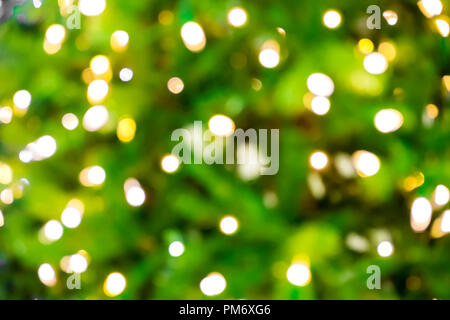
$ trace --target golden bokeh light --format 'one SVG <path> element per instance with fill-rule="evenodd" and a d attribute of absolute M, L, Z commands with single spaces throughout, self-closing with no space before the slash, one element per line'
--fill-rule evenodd
<path fill-rule="evenodd" d="M 117 132 L 116 132 L 118 139 L 122 142 L 127 143 L 133 140 L 135 136 L 136 130 L 136 122 L 131 118 L 124 118 L 119 121 L 117 128 Z"/>

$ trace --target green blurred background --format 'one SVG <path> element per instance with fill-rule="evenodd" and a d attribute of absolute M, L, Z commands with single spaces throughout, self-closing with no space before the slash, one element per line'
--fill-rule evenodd
<path fill-rule="evenodd" d="M 0 142 L 1 218 L 0 237 L 0 299 L 419 299 L 450 299 L 450 241 L 443 228 L 450 218 L 443 215 L 449 204 L 436 205 L 436 186 L 450 186 L 449 124 L 450 50 L 448 38 L 441 35 L 434 19 L 448 19 L 448 2 L 444 0 L 442 13 L 428 19 L 415 0 L 393 1 L 266 1 L 159 0 L 133 1 L 107 0 L 105 10 L 97 16 L 80 15 L 80 29 L 67 28 L 68 8 L 79 1 L 29 1 L 15 8 L 13 16 L 0 26 L 0 108 Z M 161 160 L 176 144 L 170 140 L 172 131 L 203 120 L 205 130 L 209 119 L 217 113 L 232 118 L 237 128 L 280 129 L 280 168 L 277 176 L 243 176 L 237 165 L 182 165 L 171 175 L 161 169 Z M 335 87 L 329 112 L 322 116 L 311 111 L 307 78 L 318 71 L 331 77 Z M 85 205 L 82 220 L 77 228 L 64 227 L 63 236 L 54 242 L 46 241 L 42 229 L 49 220 L 59 220 L 70 199 L 79 199 Z M 30 143 L 47 134 L 54 138 L 58 147 L 54 155 L 41 161 L 22 162 L 17 155 Z M 378 157 L 381 167 L 375 175 L 365 178 L 352 171 L 352 155 L 359 150 L 368 150 Z M 207 43 L 200 52 L 191 52 L 184 43 L 179 31 L 188 20 L 202 25 Z M 411 226 L 411 205 L 417 197 L 426 197 L 434 211 L 424 230 L 416 233 Z M 381 133 L 374 125 L 375 114 L 386 107 L 401 112 L 404 124 L 393 133 Z M 78 252 L 88 261 L 87 270 L 80 274 L 81 289 L 67 289 L 67 258 Z M 83 114 L 94 104 L 104 104 L 110 115 L 102 129 L 92 132 L 82 127 Z M 398 20 L 393 26 L 381 15 L 381 29 L 368 30 L 366 8 L 373 4 L 396 13 Z M 136 178 L 147 196 L 143 206 L 131 207 L 125 199 L 124 182 L 131 177 Z M 382 51 L 389 61 L 387 70 L 378 76 L 368 73 L 363 66 L 368 51 Z M 214 271 L 226 278 L 226 290 L 211 297 L 201 292 L 200 281 Z M 96 165 L 103 167 L 107 177 L 100 186 L 88 187 L 81 184 L 78 176 L 84 168 Z M 257 57 L 268 39 L 279 45 L 280 63 L 274 68 L 264 68 Z M 290 265 L 297 262 L 306 265 L 312 274 L 302 287 L 290 283 L 285 275 Z M 108 81 L 109 94 L 99 103 L 87 100 L 87 84 L 96 78 Z M 65 27 L 65 38 L 53 52 L 44 49 L 47 28 L 56 23 Z M 121 273 L 127 285 L 119 295 L 106 295 L 105 280 L 112 271 Z M 135 121 L 137 130 L 127 143 L 118 138 L 117 125 L 124 116 Z M 237 29 L 226 20 L 229 10 L 238 5 L 247 12 L 247 22 Z M 104 54 L 111 63 L 107 73 L 95 76 L 89 68 L 92 57 Z M 381 268 L 381 290 L 369 290 L 366 285 L 370 264 Z M 328 156 L 328 167 L 314 171 L 308 160 L 314 150 L 323 150 Z M 232 215 L 239 221 L 239 229 L 232 235 L 223 234 L 218 226 L 223 216 Z M 13 97 L 18 90 L 27 90 L 33 98 L 26 111 L 14 106 Z M 324 12 L 337 9 L 343 21 L 333 30 L 323 25 Z M 111 47 L 111 35 L 117 30 L 126 30 L 130 38 L 127 47 Z M 66 130 L 60 119 L 69 112 L 77 116 L 80 122 L 75 130 Z M 177 76 L 184 82 L 184 90 L 177 95 L 168 90 L 168 80 Z M 54 279 L 41 281 L 37 269 L 47 262 L 55 272 Z M 172 257 L 167 249 L 173 241 L 181 241 L 186 249 L 181 256 Z M 395 248 L 391 255 L 381 258 L 377 245 L 386 240 Z M 124 67 L 134 70 L 132 81 L 121 81 L 119 73 Z"/>

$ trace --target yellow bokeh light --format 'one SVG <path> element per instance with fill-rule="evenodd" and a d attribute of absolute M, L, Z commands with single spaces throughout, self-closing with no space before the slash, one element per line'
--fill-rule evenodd
<path fill-rule="evenodd" d="M 404 179 L 403 184 L 405 191 L 409 192 L 420 186 L 424 183 L 425 179 L 423 173 L 419 172 L 414 175 L 408 177 Z"/>
<path fill-rule="evenodd" d="M 117 136 L 120 141 L 126 143 L 132 141 L 135 135 L 136 129 L 136 122 L 131 118 L 125 118 L 121 120 L 120 120 L 117 127 Z"/>
<path fill-rule="evenodd" d="M 383 54 L 386 58 L 388 61 L 392 61 L 395 59 L 396 55 L 396 50 L 395 45 L 389 42 L 381 42 L 378 48 L 379 53 Z"/>
<path fill-rule="evenodd" d="M 358 41 L 358 48 L 360 52 L 364 54 L 368 54 L 372 52 L 374 50 L 374 46 L 373 42 L 370 39 L 364 38 Z"/>
<path fill-rule="evenodd" d="M 165 25 L 165 26 L 169 25 L 173 22 L 174 16 L 172 11 L 168 10 L 164 10 L 160 12 L 158 16 L 158 20 L 161 25 Z"/>
<path fill-rule="evenodd" d="M 450 75 L 444 75 L 442 78 L 442 80 L 443 84 L 446 89 L 446 90 L 450 92 Z"/>
<path fill-rule="evenodd" d="M 425 108 L 427 116 L 432 119 L 435 119 L 439 114 L 439 110 L 437 106 L 433 104 L 428 104 Z"/>

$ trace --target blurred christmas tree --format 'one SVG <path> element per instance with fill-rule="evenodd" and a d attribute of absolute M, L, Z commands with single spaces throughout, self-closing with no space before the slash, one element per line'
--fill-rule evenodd
<path fill-rule="evenodd" d="M 33 0 L 14 8 L 13 16 L 0 26 L 0 203 L 0 298 L 119 299 L 201 299 L 210 297 L 228 299 L 335 299 L 450 298 L 450 239 L 450 212 L 448 208 L 450 175 L 449 118 L 447 110 L 450 93 L 450 56 L 447 2 L 438 0 L 370 1 L 237 1 L 183 0 L 177 1 Z M 206 125 L 215 114 L 227 115 L 218 122 L 245 129 L 280 129 L 279 174 L 262 176 L 249 165 L 186 165 L 171 155 L 171 132 L 200 120 Z M 381 290 L 367 289 L 368 266 L 381 267 Z M 71 290 L 66 283 L 73 271 L 81 274 L 68 282 L 81 288 Z M 366 23 L 370 15 L 381 28 L 369 29 Z M 381 9 L 380 14 L 365 11 L 373 3 Z"/>

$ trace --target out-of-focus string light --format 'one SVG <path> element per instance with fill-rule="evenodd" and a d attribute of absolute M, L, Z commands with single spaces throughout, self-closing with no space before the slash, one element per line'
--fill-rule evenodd
<path fill-rule="evenodd" d="M 111 47 L 114 51 L 119 53 L 127 50 L 129 41 L 129 36 L 127 32 L 122 30 L 117 30 L 111 35 L 110 42 Z"/>
<path fill-rule="evenodd" d="M 323 23 L 326 27 L 330 29 L 334 29 L 338 27 L 340 24 L 342 19 L 340 14 L 338 11 L 334 10 L 327 10 L 323 16 Z"/>
<path fill-rule="evenodd" d="M 334 84 L 331 78 L 324 74 L 320 73 L 314 73 L 309 76 L 307 80 L 307 86 L 308 88 L 314 95 L 327 97 L 331 95 L 334 91 Z"/>
<path fill-rule="evenodd" d="M 61 215 L 61 221 L 63 225 L 69 228 L 75 228 L 79 226 L 81 222 L 83 213 L 84 211 L 84 206 L 82 202 L 80 200 L 76 199 L 72 199 L 63 211 Z"/>
<path fill-rule="evenodd" d="M 175 156 L 170 154 L 165 156 L 164 156 L 161 161 L 161 167 L 164 172 L 169 173 L 173 173 L 178 170 L 180 164 L 180 160 Z"/>
<path fill-rule="evenodd" d="M 32 97 L 29 91 L 25 90 L 20 90 L 15 93 L 13 98 L 14 106 L 19 109 L 22 110 L 27 110 L 31 103 Z"/>
<path fill-rule="evenodd" d="M 403 116 L 398 110 L 392 109 L 383 109 L 377 113 L 374 119 L 375 126 L 377 130 L 383 133 L 388 133 L 393 132 L 397 130 L 402 126 L 403 122 Z"/>
<path fill-rule="evenodd" d="M 9 205 L 13 203 L 14 199 L 13 191 L 9 188 L 5 188 L 7 189 L 2 190 L 0 194 L 0 199 L 4 204 Z"/>
<path fill-rule="evenodd" d="M 86 258 L 82 255 L 78 253 L 71 256 L 70 255 L 69 262 L 69 267 L 72 272 L 78 273 L 82 273 L 86 271 L 88 267 L 88 262 Z"/>
<path fill-rule="evenodd" d="M 441 224 L 440 228 L 441 227 L 442 232 L 446 233 L 450 233 L 450 210 L 445 210 L 442 216 Z"/>
<path fill-rule="evenodd" d="M 382 257 L 388 257 L 392 255 L 394 250 L 393 244 L 389 241 L 385 240 L 385 241 L 380 242 L 377 247 L 377 250 L 378 254 Z"/>
<path fill-rule="evenodd" d="M 306 264 L 302 263 L 293 263 L 288 269 L 286 275 L 288 281 L 292 284 L 296 286 L 305 286 L 310 283 L 311 277 L 311 273 L 309 268 Z"/>
<path fill-rule="evenodd" d="M 242 8 L 238 7 L 233 7 L 228 13 L 228 23 L 234 27 L 240 27 L 244 26 L 247 20 L 247 15 L 246 11 Z"/>
<path fill-rule="evenodd" d="M 440 15 L 443 9 L 443 6 L 440 0 L 419 0 L 417 4 L 422 13 L 428 18 L 430 18 L 437 15 Z"/>
<path fill-rule="evenodd" d="M 235 217 L 231 216 L 226 216 L 222 218 L 219 225 L 220 227 L 221 232 L 227 235 L 231 235 L 235 233 L 238 229 L 239 224 L 237 219 Z"/>
<path fill-rule="evenodd" d="M 132 80 L 133 76 L 133 70 L 129 68 L 124 68 L 120 70 L 119 75 L 120 80 L 124 82 L 128 82 Z"/>
<path fill-rule="evenodd" d="M 381 74 L 387 70 L 388 64 L 386 57 L 382 54 L 377 52 L 373 52 L 368 55 L 364 58 L 364 67 L 366 71 L 372 74 Z"/>
<path fill-rule="evenodd" d="M 0 209 L 0 227 L 3 227 L 4 225 L 4 217 L 2 212 Z"/>
<path fill-rule="evenodd" d="M 442 82 L 444 86 L 445 89 L 449 92 L 450 92 L 450 75 L 444 75 L 442 78 Z"/>
<path fill-rule="evenodd" d="M 80 212 L 77 209 L 69 207 L 64 209 L 61 216 L 61 220 L 64 225 L 69 228 L 75 228 L 79 226 L 81 222 L 82 216 Z"/>
<path fill-rule="evenodd" d="M 409 192 L 420 186 L 424 183 L 425 179 L 425 178 L 423 174 L 424 173 L 418 172 L 413 175 L 409 176 L 408 177 L 404 179 L 403 184 L 405 191 Z"/>
<path fill-rule="evenodd" d="M 277 42 L 273 40 L 269 40 L 265 42 L 261 48 L 259 55 L 259 60 L 262 66 L 270 69 L 274 68 L 279 65 L 280 59 L 280 48 L 278 42 Z"/>
<path fill-rule="evenodd" d="M 396 24 L 398 20 L 398 16 L 397 13 L 391 10 L 387 10 L 383 12 L 383 16 L 387 22 L 388 24 L 392 26 Z"/>
<path fill-rule="evenodd" d="M 437 106 L 433 104 L 428 104 L 425 108 L 426 115 L 431 119 L 435 119 L 439 114 L 439 110 Z"/>
<path fill-rule="evenodd" d="M 12 182 L 13 176 L 13 172 L 11 168 L 8 164 L 0 162 L 0 184 L 8 184 Z"/>
<path fill-rule="evenodd" d="M 167 86 L 170 92 L 171 92 L 174 94 L 178 94 L 182 92 L 184 88 L 184 85 L 183 80 L 177 77 L 173 77 L 168 80 Z"/>
<path fill-rule="evenodd" d="M 59 45 L 63 42 L 66 35 L 66 33 L 65 29 L 62 25 L 56 24 L 54 24 L 49 27 L 46 32 L 45 37 L 46 40 L 49 44 L 54 45 Z"/>
<path fill-rule="evenodd" d="M 362 177 L 367 177 L 375 175 L 379 171 L 380 167 L 380 162 L 377 156 L 370 152 L 364 150 L 360 150 L 353 153 L 352 158 L 353 162 L 358 174 Z"/>
<path fill-rule="evenodd" d="M 102 102 L 105 98 L 109 92 L 109 88 L 108 83 L 104 80 L 99 79 L 91 82 L 88 87 L 87 94 L 88 101 L 93 104 Z"/>
<path fill-rule="evenodd" d="M 358 43 L 358 48 L 360 52 L 364 54 L 368 54 L 370 53 L 374 50 L 374 46 L 373 42 L 369 39 L 365 38 L 361 39 L 360 39 Z"/>
<path fill-rule="evenodd" d="M 335 157 L 335 166 L 340 175 L 344 177 L 345 178 L 352 178 L 356 176 L 356 172 L 354 166 L 351 156 L 345 153 L 338 153 Z"/>
<path fill-rule="evenodd" d="M 109 71 L 110 67 L 110 62 L 108 58 L 106 56 L 102 55 L 98 55 L 94 57 L 93 57 L 90 62 L 90 66 L 91 70 L 97 75 L 101 75 L 104 74 Z"/>
<path fill-rule="evenodd" d="M 136 122 L 131 118 L 124 118 L 119 121 L 117 128 L 117 135 L 118 139 L 122 142 L 127 143 L 133 140 L 135 136 L 136 130 Z"/>
<path fill-rule="evenodd" d="M 55 271 L 51 265 L 47 263 L 41 264 L 38 270 L 38 276 L 40 280 L 44 285 L 49 286 L 54 286 L 56 283 L 56 275 Z"/>
<path fill-rule="evenodd" d="M 87 131 L 92 132 L 96 131 L 102 128 L 107 122 L 109 118 L 109 113 L 105 106 L 100 105 L 96 105 L 87 110 L 83 118 L 83 126 Z"/>
<path fill-rule="evenodd" d="M 326 97 L 319 96 L 315 96 L 311 101 L 311 109 L 315 114 L 319 115 L 323 115 L 327 114 L 330 109 L 330 104 L 331 106 L 329 99 Z"/>
<path fill-rule="evenodd" d="M 58 240 L 62 237 L 63 233 L 63 228 L 60 222 L 56 220 L 50 220 L 44 225 L 43 229 L 43 233 L 47 241 L 54 241 Z"/>
<path fill-rule="evenodd" d="M 325 168 L 327 166 L 328 162 L 328 157 L 325 152 L 319 151 L 315 151 L 310 155 L 309 160 L 311 167 L 317 170 L 321 170 Z"/>
<path fill-rule="evenodd" d="M 7 106 L 0 108 L 0 123 L 2 123 L 7 124 L 11 122 L 13 117 L 13 111 L 11 107 Z"/>
<path fill-rule="evenodd" d="M 215 116 L 211 117 L 208 123 L 209 130 L 215 135 L 218 136 L 226 136 L 232 135 L 235 129 L 235 125 L 232 119 L 224 115 L 213 115 Z"/>
<path fill-rule="evenodd" d="M 278 26 L 277 30 L 280 35 L 285 36 L 286 36 L 286 32 L 283 28 L 279 27 Z"/>
<path fill-rule="evenodd" d="M 57 144 L 54 138 L 48 135 L 46 135 L 39 138 L 35 141 L 28 144 L 24 150 L 19 153 L 19 158 L 22 162 L 27 163 L 31 161 L 38 161 L 43 160 L 50 157 L 55 154 L 57 148 Z"/>
<path fill-rule="evenodd" d="M 98 166 L 92 166 L 86 168 L 81 171 L 79 175 L 79 179 L 81 184 L 88 187 L 95 186 L 103 184 L 106 178 L 106 174 L 104 169 L 102 167 Z"/>
<path fill-rule="evenodd" d="M 146 199 L 146 195 L 138 180 L 134 178 L 129 178 L 125 181 L 124 186 L 124 190 L 127 202 L 132 206 L 135 207 L 141 206 L 144 203 Z"/>
<path fill-rule="evenodd" d="M 180 241 L 175 241 L 170 244 L 168 249 L 170 256 L 174 257 L 178 257 L 182 255 L 184 253 L 185 249 L 184 244 Z"/>
<path fill-rule="evenodd" d="M 107 276 L 106 281 L 105 279 L 103 290 L 104 288 L 104 293 L 108 296 L 112 297 L 116 296 L 120 294 L 125 290 L 126 286 L 126 280 L 124 276 L 121 273 L 117 272 L 113 272 Z"/>
<path fill-rule="evenodd" d="M 449 202 L 450 198 L 450 194 L 449 189 L 445 186 L 441 184 L 437 186 L 434 192 L 433 199 L 435 204 L 439 206 L 443 206 L 447 204 Z"/>
<path fill-rule="evenodd" d="M 430 202 L 425 198 L 421 197 L 414 200 L 411 209 L 411 217 L 410 222 L 412 229 L 416 232 L 423 232 L 427 228 L 430 223 L 432 214 L 432 207 Z"/>
<path fill-rule="evenodd" d="M 436 19 L 435 22 L 437 28 L 442 37 L 448 37 L 448 36 L 450 32 L 450 27 L 448 22 L 444 19 Z"/>
<path fill-rule="evenodd" d="M 217 272 L 213 272 L 208 275 L 203 279 L 201 280 L 200 284 L 200 288 L 203 294 L 207 295 L 208 296 L 213 296 L 218 295 L 224 291 L 226 287 L 226 281 L 223 275 Z"/>
<path fill-rule="evenodd" d="M 106 0 L 79 0 L 78 5 L 78 7 L 81 13 L 86 16 L 97 16 L 101 14 L 105 10 L 106 6 Z"/>
<path fill-rule="evenodd" d="M 68 130 L 72 130 L 76 129 L 79 123 L 77 116 L 72 113 L 66 113 L 62 118 L 62 124 L 64 128 Z"/>
<path fill-rule="evenodd" d="M 191 21 L 184 24 L 181 29 L 181 36 L 184 43 L 188 50 L 195 52 L 199 52 L 199 51 L 203 50 L 206 44 L 206 37 L 204 32 L 201 26 L 195 22 Z"/>

